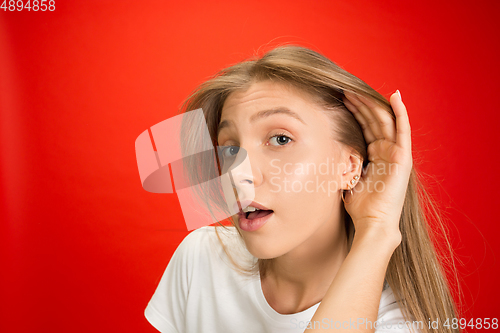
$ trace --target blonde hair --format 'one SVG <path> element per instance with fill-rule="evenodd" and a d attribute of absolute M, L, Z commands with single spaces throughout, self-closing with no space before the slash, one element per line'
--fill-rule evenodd
<path fill-rule="evenodd" d="M 367 145 L 359 124 L 343 103 L 342 99 L 345 91 L 364 96 L 377 102 L 395 119 L 394 112 L 386 98 L 358 78 L 344 70 L 324 56 L 312 50 L 300 46 L 286 45 L 270 50 L 261 57 L 257 56 L 224 69 L 197 87 L 181 106 L 180 113 L 202 108 L 213 144 L 217 146 L 217 132 L 223 106 L 226 99 L 233 91 L 248 89 L 253 82 L 271 81 L 294 87 L 308 93 L 314 101 L 325 108 L 332 120 L 332 130 L 336 140 L 354 149 L 363 160 L 363 168 L 368 164 Z M 456 269 L 453 262 L 453 254 L 442 219 L 436 204 L 426 190 L 421 177 L 413 164 L 400 221 L 401 243 L 392 256 L 387 269 L 385 279 L 393 291 L 406 320 L 424 323 L 422 331 L 429 332 L 428 322 L 438 319 L 441 324 L 447 319 L 457 318 L 457 309 L 452 297 L 444 268 L 446 263 L 457 288 L 458 284 Z M 218 175 L 220 168 L 216 165 L 206 168 L 198 168 L 207 163 L 191 161 L 193 182 L 198 183 L 200 179 L 210 179 Z M 243 273 L 265 273 L 272 259 L 264 260 L 259 259 L 253 267 L 246 268 L 237 264 L 217 234 L 227 255 L 237 270 Z M 182 128 L 186 139 L 183 144 L 190 145 L 196 144 L 196 133 L 189 133 L 189 123 Z M 352 235 L 353 225 L 349 214 L 345 212 L 346 233 Z M 437 332 L 460 332 L 451 326 L 447 327 L 440 324 Z M 443 240 L 436 243 L 430 226 L 431 222 Z M 444 245 L 444 250 L 436 251 L 434 243 Z M 235 221 L 230 216 L 229 221 L 235 226 Z M 444 255 L 439 261 L 438 254 Z"/>

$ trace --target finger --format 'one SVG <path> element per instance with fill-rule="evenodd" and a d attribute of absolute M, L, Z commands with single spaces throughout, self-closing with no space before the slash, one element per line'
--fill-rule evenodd
<path fill-rule="evenodd" d="M 401 147 L 406 151 L 411 152 L 411 130 L 410 126 L 409 119 L 406 108 L 401 99 L 400 93 L 396 92 L 390 96 L 390 102 L 396 116 L 396 129 L 397 133 L 396 144 Z"/>
<path fill-rule="evenodd" d="M 372 100 L 361 95 L 357 96 L 359 100 L 365 104 L 374 115 L 377 120 L 378 120 L 378 124 L 385 139 L 396 143 L 396 128 L 395 117 L 391 115 L 388 111 L 378 104 Z"/>
<path fill-rule="evenodd" d="M 380 127 L 378 121 L 368 107 L 355 95 L 346 91 L 345 95 L 354 106 L 359 110 L 366 120 L 376 139 L 384 139 L 384 136 Z"/>
<path fill-rule="evenodd" d="M 352 113 L 360 125 L 363 131 L 363 133 L 366 143 L 369 144 L 374 141 L 376 140 L 376 138 L 373 133 L 365 118 L 364 117 L 360 112 L 347 98 L 343 98 L 343 101 L 346 106 Z"/>

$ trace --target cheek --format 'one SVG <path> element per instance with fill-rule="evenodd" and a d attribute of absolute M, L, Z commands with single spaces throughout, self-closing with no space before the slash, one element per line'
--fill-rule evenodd
<path fill-rule="evenodd" d="M 339 170 L 338 156 L 329 155 L 322 151 L 315 151 L 309 150 L 309 152 L 298 152 L 295 154 L 288 154 L 285 158 L 273 159 L 267 175 L 271 189 L 271 192 L 286 195 L 293 193 L 311 197 L 324 196 L 330 197 L 340 190 L 341 186 L 341 170 Z"/>
<path fill-rule="evenodd" d="M 289 159 L 285 161 L 275 162 L 274 174 L 270 174 L 271 179 L 270 184 L 271 192 L 276 199 L 276 212 L 283 217 L 302 220 L 311 216 L 313 211 L 315 216 L 321 216 L 330 213 L 339 194 L 340 184 L 340 178 L 336 169 L 336 161 L 331 157 L 319 154 L 303 154 L 301 158 L 293 159 Z"/>

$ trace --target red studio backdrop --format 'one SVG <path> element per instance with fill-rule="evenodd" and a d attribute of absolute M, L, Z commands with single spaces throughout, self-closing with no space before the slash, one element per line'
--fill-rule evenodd
<path fill-rule="evenodd" d="M 463 296 L 462 318 L 500 318 L 498 217 L 493 213 L 499 182 L 497 175 L 498 116 L 500 7 L 497 1 L 321 1 L 197 1 L 55 1 L 55 11 L 14 10 L 0 9 L 0 268 L 0 332 L 156 332 L 142 314 L 175 248 L 188 233 L 176 194 L 152 194 L 142 189 L 134 149 L 136 136 L 153 125 L 175 115 L 181 102 L 199 84 L 220 69 L 278 44 L 296 43 L 321 52 L 387 97 L 398 88 L 407 107 L 413 132 L 414 155 L 448 221 L 459 271 Z"/>

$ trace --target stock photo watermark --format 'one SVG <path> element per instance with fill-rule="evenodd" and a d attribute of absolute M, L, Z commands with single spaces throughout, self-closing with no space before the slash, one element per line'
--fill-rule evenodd
<path fill-rule="evenodd" d="M 423 330 L 425 326 L 430 329 L 437 329 L 441 327 L 456 329 L 464 329 L 468 327 L 475 329 L 498 329 L 498 318 L 474 318 L 470 319 L 462 318 L 455 318 L 443 320 L 438 319 L 425 321 L 405 321 L 401 320 L 397 322 L 385 322 L 383 318 L 374 322 L 364 318 L 360 318 L 341 321 L 328 318 L 324 318 L 320 321 L 300 321 L 294 318 L 290 320 L 291 328 L 310 329 L 357 329 L 396 330 L 408 329 Z"/>
<path fill-rule="evenodd" d="M 361 329 L 367 329 L 386 330 L 390 329 L 399 330 L 412 327 L 415 329 L 423 329 L 424 322 L 419 321 L 400 321 L 396 323 L 386 323 L 383 319 L 373 322 L 365 318 L 350 319 L 344 321 L 334 320 L 330 318 L 323 318 L 320 322 L 319 320 L 313 321 L 299 321 L 294 318 L 290 320 L 291 328 L 310 329 L 323 329 L 327 330 L 350 329 L 356 330 Z"/>
<path fill-rule="evenodd" d="M 11 11 L 11 12 L 18 11 L 31 11 L 36 12 L 55 11 L 56 7 L 55 6 L 55 0 L 25 0 L 27 1 L 19 0 L 5 0 L 1 3 L 0 7 L 4 12 Z"/>
<path fill-rule="evenodd" d="M 273 159 L 270 163 L 272 168 L 270 173 L 272 176 L 270 180 L 272 187 L 271 192 L 275 193 L 280 192 L 291 192 L 298 193 L 304 191 L 309 193 L 325 192 L 329 197 L 331 193 L 335 193 L 343 187 L 337 180 L 333 179 L 325 180 L 319 176 L 340 175 L 347 169 L 346 163 L 338 163 L 331 161 L 327 158 L 326 162 L 318 163 L 284 163 L 279 159 Z M 385 189 L 385 181 L 378 179 L 373 181 L 371 178 L 375 179 L 385 175 L 397 174 L 399 165 L 395 163 L 372 163 L 371 167 L 362 168 L 362 175 L 366 178 L 361 182 L 356 183 L 356 190 L 365 190 L 369 192 L 383 192 Z M 305 176 L 315 176 L 314 179 L 303 180 L 291 179 L 294 176 Z M 376 177 L 365 177 L 371 175 Z"/>

